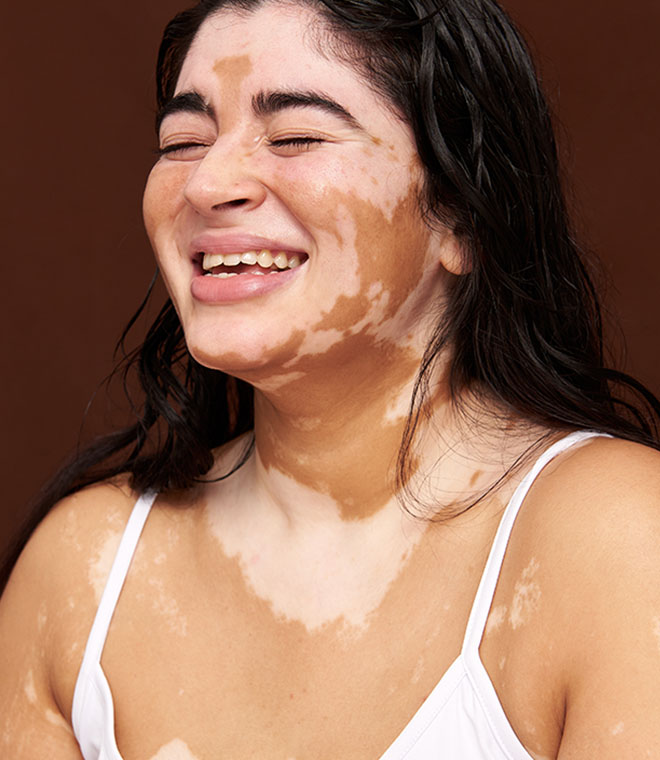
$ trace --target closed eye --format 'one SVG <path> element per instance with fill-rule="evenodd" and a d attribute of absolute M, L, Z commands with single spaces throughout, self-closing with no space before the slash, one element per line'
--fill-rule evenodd
<path fill-rule="evenodd" d="M 185 154 L 186 159 L 196 157 L 187 155 L 195 149 L 208 149 L 207 145 L 203 143 L 188 141 L 190 142 L 172 143 L 172 144 L 157 148 L 155 152 L 158 157 L 167 156 L 176 157 L 177 154 Z"/>
<path fill-rule="evenodd" d="M 292 154 L 298 153 L 309 150 L 313 145 L 328 142 L 321 137 L 305 136 L 292 136 L 273 139 L 268 140 L 268 145 L 277 151 Z"/>

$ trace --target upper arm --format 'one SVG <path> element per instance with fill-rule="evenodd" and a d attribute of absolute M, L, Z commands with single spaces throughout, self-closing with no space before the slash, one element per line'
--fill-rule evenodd
<path fill-rule="evenodd" d="M 0 603 L 0 756 L 20 760 L 47 758 L 55 760 L 80 760 L 81 755 L 70 724 L 71 700 L 86 638 L 96 606 L 93 570 L 99 549 L 116 534 L 118 542 L 120 518 L 124 520 L 126 493 L 116 487 L 103 485 L 71 497 L 55 507 L 32 536 L 15 567 Z M 108 527 L 115 515 L 118 526 Z"/>
<path fill-rule="evenodd" d="M 80 760 L 80 754 L 70 726 L 61 713 L 50 687 L 48 661 L 48 613 L 50 606 L 47 601 L 46 590 L 49 567 L 48 547 L 37 540 L 28 545 L 16 566 L 0 602 L 0 756 L 26 760 L 37 757 L 58 760 Z"/>
<path fill-rule="evenodd" d="M 566 682 L 565 722 L 558 758 L 562 760 L 584 760 L 597 757 L 601 760 L 621 760 L 660 757 L 660 455 L 656 452 L 619 441 L 596 447 L 580 456 L 587 488 L 583 499 L 585 519 L 576 523 L 576 540 L 571 542 L 573 549 L 566 557 L 565 583 L 571 588 L 562 640 L 565 648 Z"/>

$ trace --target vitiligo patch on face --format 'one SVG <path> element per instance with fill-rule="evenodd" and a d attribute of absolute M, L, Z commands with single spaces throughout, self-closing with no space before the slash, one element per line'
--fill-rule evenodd
<path fill-rule="evenodd" d="M 538 608 L 541 597 L 541 590 L 534 578 L 539 568 L 539 562 L 533 557 L 527 567 L 522 571 L 521 578 L 515 584 L 514 594 L 509 615 L 509 623 L 514 630 L 529 621 L 532 614 Z"/>
<path fill-rule="evenodd" d="M 294 358 L 287 363 L 287 369 L 297 371 L 299 378 L 277 389 L 293 400 L 308 397 L 310 378 L 324 376 L 326 381 L 331 371 L 333 384 L 344 389 L 342 400 L 353 418 L 350 406 L 351 389 L 361 389 L 355 400 L 363 416 L 367 408 L 361 399 L 366 388 L 371 400 L 380 399 L 380 405 L 372 406 L 369 421 L 365 420 L 362 430 L 367 435 L 379 429 L 378 452 L 370 451 L 368 461 L 354 469 L 360 472 L 359 483 L 348 477 L 333 480 L 333 484 L 323 478 L 322 471 L 328 472 L 327 463 L 320 463 L 320 469 L 299 466 L 299 460 L 294 457 L 282 457 L 280 453 L 288 448 L 277 433 L 275 426 L 262 419 L 257 425 L 257 443 L 265 468 L 276 469 L 317 491 L 329 494 L 340 507 L 351 506 L 344 512 L 355 516 L 354 503 L 364 504 L 364 516 L 383 506 L 362 493 L 365 483 L 388 482 L 388 473 L 380 471 L 369 477 L 375 463 L 392 473 L 391 455 L 397 450 L 401 435 L 401 425 L 410 402 L 410 388 L 418 367 L 425 337 L 418 334 L 420 345 L 397 345 L 397 338 L 406 332 L 400 322 L 412 326 L 417 315 L 405 313 L 407 300 L 417 287 L 430 287 L 420 272 L 406 271 L 405 257 L 396 262 L 397 251 L 372 250 L 378 243 L 369 237 L 360 242 L 360 236 L 356 233 L 356 249 L 361 262 L 359 268 L 360 278 L 366 278 L 355 296 L 343 294 L 317 324 L 308 331 L 303 331 Z M 392 267 L 402 270 L 388 278 L 387 287 L 379 280 L 369 282 L 370 265 L 362 260 L 360 250 L 368 250 L 367 256 L 390 257 Z M 364 231 L 382 226 L 386 222 L 382 216 L 357 226 Z M 427 239 L 413 241 L 404 229 L 400 250 L 409 245 L 426 245 Z M 379 356 L 380 372 L 374 373 L 373 358 Z M 357 214 L 361 201 L 353 198 L 353 213 Z M 329 430 L 323 429 L 322 433 L 327 440 Z M 361 204 L 365 209 L 374 208 L 369 204 Z M 379 386 L 387 384 L 387 393 Z M 341 411 L 337 408 L 338 422 Z M 368 218 L 371 211 L 365 210 Z"/>

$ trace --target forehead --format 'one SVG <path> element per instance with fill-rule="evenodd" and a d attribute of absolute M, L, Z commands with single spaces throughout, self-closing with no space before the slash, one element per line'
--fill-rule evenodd
<path fill-rule="evenodd" d="M 392 119 L 392 110 L 382 97 L 377 95 L 353 68 L 324 51 L 323 41 L 327 39 L 323 18 L 314 10 L 303 4 L 284 2 L 266 2 L 252 11 L 224 9 L 212 14 L 202 25 L 192 44 L 183 64 L 175 92 L 197 89 L 211 96 L 215 88 L 231 79 L 233 89 L 240 85 L 252 91 L 267 89 L 296 88 L 311 88 L 330 92 L 341 101 L 358 102 L 385 113 Z"/>

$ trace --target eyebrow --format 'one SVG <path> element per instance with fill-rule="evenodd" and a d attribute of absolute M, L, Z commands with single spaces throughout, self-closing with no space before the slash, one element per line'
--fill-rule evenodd
<path fill-rule="evenodd" d="M 252 100 L 252 106 L 256 115 L 262 117 L 274 114 L 283 110 L 294 108 L 316 108 L 338 117 L 352 128 L 364 131 L 357 119 L 344 107 L 325 94 L 311 91 L 285 90 L 279 91 L 261 92 L 254 96 Z"/>
<path fill-rule="evenodd" d="M 260 92 L 253 97 L 252 106 L 254 113 L 259 117 L 265 117 L 290 108 L 315 108 L 336 116 L 352 128 L 364 131 L 363 127 L 349 111 L 326 94 L 312 91 L 284 90 Z M 156 118 L 156 130 L 158 131 L 165 118 L 172 114 L 180 112 L 197 113 L 216 120 L 215 109 L 198 91 L 193 90 L 174 95 L 158 112 Z"/>
<path fill-rule="evenodd" d="M 178 94 L 169 100 L 158 112 L 156 118 L 156 130 L 158 131 L 162 123 L 167 116 L 179 112 L 198 113 L 215 120 L 215 111 L 212 105 L 203 98 L 201 94 L 194 90 Z"/>

